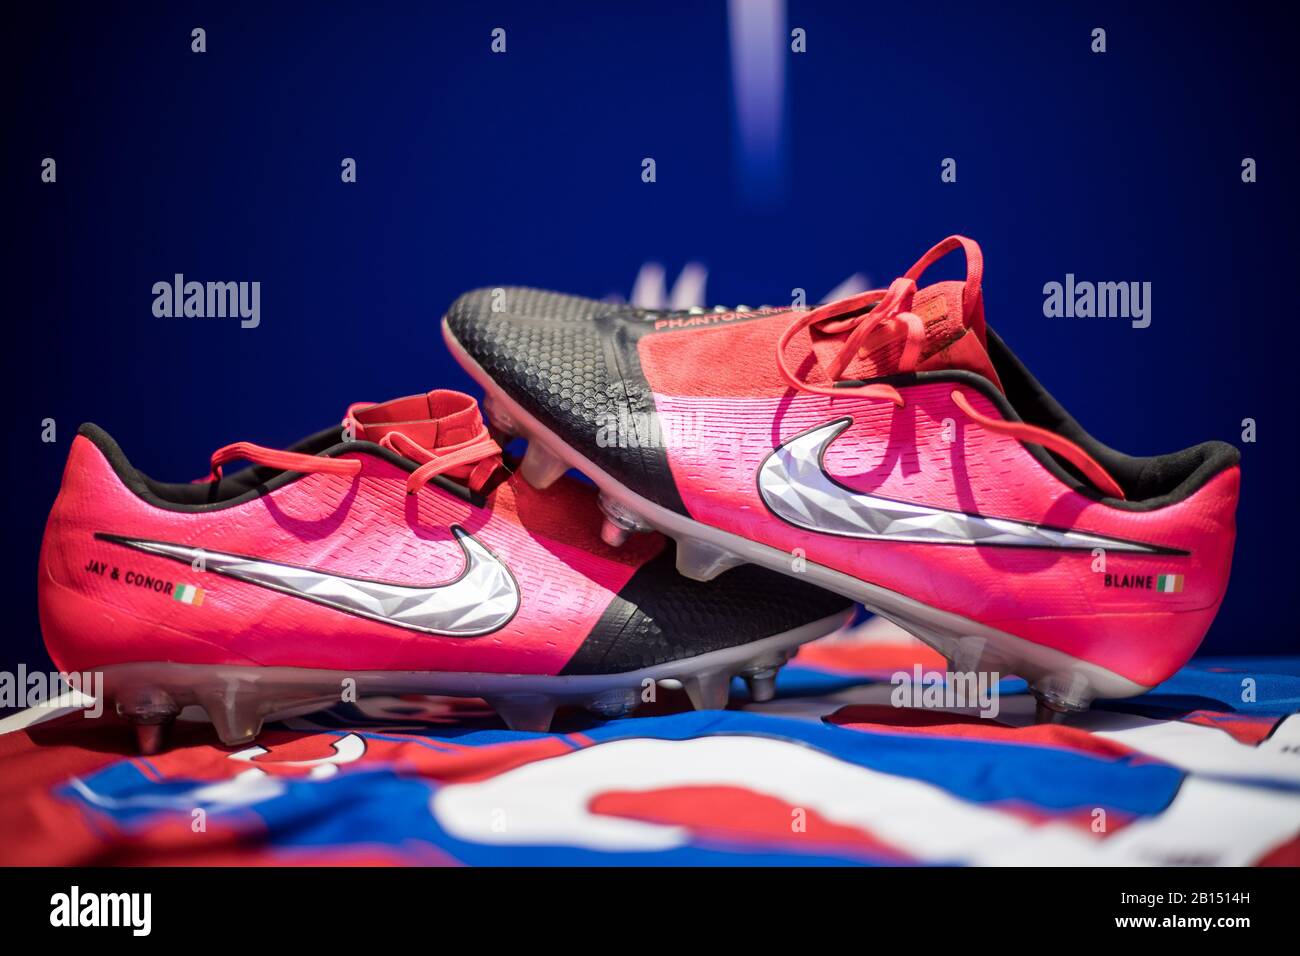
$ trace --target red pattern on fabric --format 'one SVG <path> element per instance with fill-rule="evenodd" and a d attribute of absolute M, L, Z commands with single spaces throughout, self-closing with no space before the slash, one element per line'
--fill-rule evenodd
<path fill-rule="evenodd" d="M 743 788 L 724 786 L 688 786 L 644 791 L 608 791 L 594 798 L 590 804 L 591 812 L 663 825 L 690 828 L 699 840 L 742 843 L 748 850 L 760 850 L 773 845 L 797 846 L 802 852 L 815 852 L 816 847 L 857 850 L 869 856 L 904 863 L 911 857 L 872 834 L 857 827 L 838 824 L 807 808 L 798 808 L 779 798 Z M 795 824 L 805 827 L 801 832 L 794 829 Z"/>

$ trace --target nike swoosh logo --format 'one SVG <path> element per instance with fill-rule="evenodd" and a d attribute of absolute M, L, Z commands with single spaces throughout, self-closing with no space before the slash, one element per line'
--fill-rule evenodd
<path fill-rule="evenodd" d="M 98 532 L 96 538 L 190 565 L 202 558 L 204 570 L 368 619 L 427 634 L 463 638 L 476 637 L 497 631 L 510 621 L 520 606 L 519 586 L 504 563 L 462 528 L 453 524 L 451 529 L 465 556 L 465 569 L 455 580 L 440 585 L 416 586 L 361 579 L 257 558 L 156 541 L 138 539 Z"/>
<path fill-rule="evenodd" d="M 827 475 L 823 460 L 827 448 L 853 421 L 844 417 L 800 434 L 774 450 L 763 462 L 758 473 L 758 490 L 767 507 L 785 522 L 810 531 L 852 538 L 934 544 L 985 545 L 1067 550 L 1104 550 L 1156 554 L 1186 554 L 1179 550 L 1090 533 L 932 507 L 880 497 L 850 489 Z"/>

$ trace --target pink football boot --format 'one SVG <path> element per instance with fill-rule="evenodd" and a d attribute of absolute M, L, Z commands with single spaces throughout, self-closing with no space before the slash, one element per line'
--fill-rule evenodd
<path fill-rule="evenodd" d="M 982 256 L 973 240 L 951 236 L 888 287 L 810 310 L 659 312 L 514 287 L 462 295 L 444 318 L 444 335 L 456 357 L 486 390 L 489 417 L 501 430 L 530 440 L 520 471 L 541 488 L 573 466 L 600 486 L 608 541 L 651 528 L 677 539 L 677 569 L 700 581 L 746 561 L 797 576 L 855 599 L 938 648 L 960 672 L 983 671 L 1024 676 L 1039 699 L 1041 720 L 1086 708 L 1094 698 L 1136 695 L 1169 677 L 1194 653 L 1214 618 L 1228 583 L 1239 482 L 1238 452 L 1220 441 L 1146 459 L 1115 452 L 1086 433 L 985 324 L 981 292 Z M 927 266 L 957 248 L 966 252 L 967 279 L 917 287 Z"/>
<path fill-rule="evenodd" d="M 281 451 L 241 442 L 217 451 L 207 481 L 174 484 L 157 481 L 134 470 L 113 440 L 94 424 L 80 428 L 48 523 L 39 562 L 39 609 L 46 645 L 56 665 L 68 672 L 103 671 L 106 701 L 136 725 L 142 750 L 158 749 L 164 727 L 189 704 L 204 708 L 227 746 L 253 740 L 264 720 L 336 703 L 349 694 L 432 694 L 486 698 L 514 729 L 546 730 L 558 704 L 579 704 L 607 718 L 631 712 L 658 680 L 679 680 L 697 707 L 725 707 L 732 675 L 748 678 L 755 700 L 771 697 L 775 672 L 801 643 L 831 632 L 845 620 L 852 603 L 811 584 L 757 568 L 740 569 L 708 584 L 686 581 L 674 569 L 673 545 L 660 536 L 639 538 L 619 551 L 603 542 L 595 489 L 571 479 L 542 495 L 511 473 L 469 395 L 436 391 L 380 404 L 354 404 L 344 422 Z M 256 465 L 223 476 L 222 465 L 238 459 Z"/>

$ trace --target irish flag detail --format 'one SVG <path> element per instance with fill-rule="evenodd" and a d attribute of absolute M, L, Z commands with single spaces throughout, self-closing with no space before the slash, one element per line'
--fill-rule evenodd
<path fill-rule="evenodd" d="M 195 586 L 186 584 L 177 584 L 173 592 L 173 597 L 179 602 L 196 606 L 200 606 L 204 598 L 204 590 Z"/>
<path fill-rule="evenodd" d="M 1184 586 L 1184 576 L 1180 574 L 1162 574 L 1157 577 L 1156 586 L 1157 591 L 1163 593 L 1182 593 Z"/>

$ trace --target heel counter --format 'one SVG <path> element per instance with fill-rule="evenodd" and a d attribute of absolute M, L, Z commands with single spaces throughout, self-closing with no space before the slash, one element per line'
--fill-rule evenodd
<path fill-rule="evenodd" d="M 1236 514 L 1240 491 L 1240 467 L 1234 461 L 1178 506 L 1174 521 L 1186 532 L 1177 543 L 1187 554 L 1170 557 L 1153 570 L 1155 577 L 1147 614 L 1134 617 L 1135 629 L 1126 635 L 1128 642 L 1145 646 L 1139 660 L 1133 660 L 1130 667 L 1141 672 L 1139 679 L 1143 684 L 1154 685 L 1169 679 L 1193 657 L 1202 644 L 1219 612 L 1229 584 L 1236 537 Z"/>
<path fill-rule="evenodd" d="M 82 624 L 71 605 L 81 605 L 84 589 L 78 586 L 77 539 L 87 534 L 82 517 L 93 503 L 122 489 L 99 448 L 81 433 L 73 439 L 58 490 L 46 520 L 38 559 L 37 578 L 38 617 L 46 649 L 55 664 L 66 669 L 77 669 L 73 648 L 77 642 L 76 633 Z M 118 483 L 118 488 L 104 488 L 106 479 Z"/>
<path fill-rule="evenodd" d="M 1226 595 L 1230 580 L 1236 540 L 1236 515 L 1240 494 L 1240 465 L 1235 463 L 1216 476 L 1193 496 L 1190 503 L 1195 505 L 1198 539 L 1194 539 L 1189 557 L 1189 572 L 1203 579 L 1206 599 L 1200 607 L 1181 611 L 1162 638 L 1167 649 L 1156 677 L 1158 682 L 1168 679 L 1193 657 L 1208 634 Z"/>
<path fill-rule="evenodd" d="M 84 494 L 83 484 L 86 477 L 87 455 L 98 455 L 98 451 L 83 435 L 79 434 L 73 439 L 63 470 L 58 491 L 48 514 L 42 537 L 38 561 L 38 599 L 44 607 L 46 582 L 63 578 L 63 545 L 69 532 L 70 514 L 75 508 L 75 500 Z"/>
<path fill-rule="evenodd" d="M 1146 645 L 1139 659 L 1130 664 L 1142 683 L 1153 686 L 1170 678 L 1192 658 L 1203 643 L 1219 611 L 1229 584 L 1236 537 L 1236 514 L 1240 492 L 1240 466 L 1234 461 L 1177 507 L 1176 523 L 1187 532 L 1178 543 L 1187 553 L 1164 561 L 1156 575 L 1148 614 L 1135 618 L 1136 630 L 1126 635 L 1128 642 Z"/>

